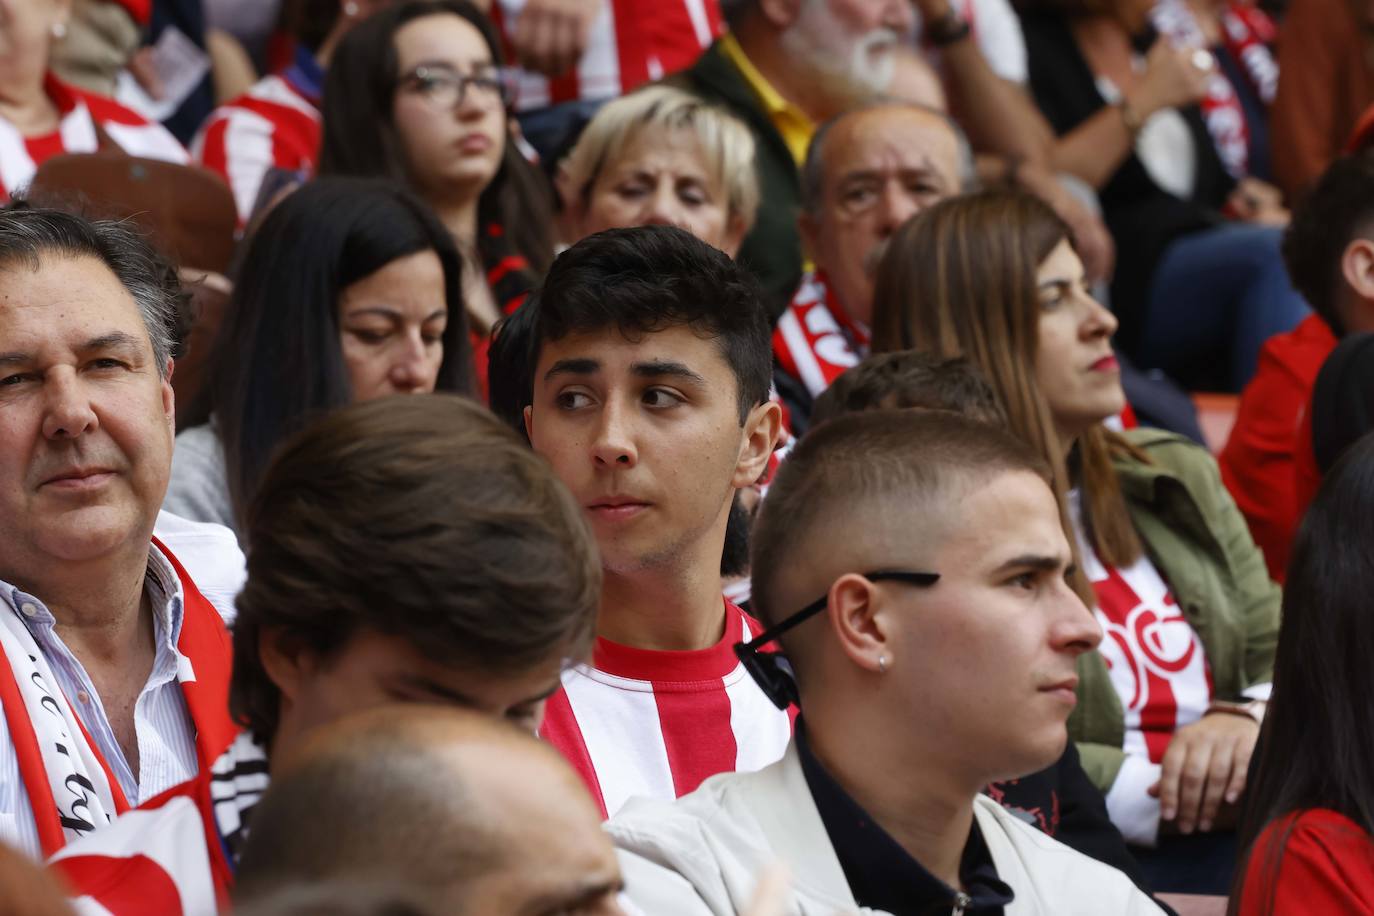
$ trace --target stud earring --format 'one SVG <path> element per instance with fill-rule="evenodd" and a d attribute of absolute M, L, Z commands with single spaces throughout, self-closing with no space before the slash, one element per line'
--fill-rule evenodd
<path fill-rule="evenodd" d="M 65 23 L 61 22 L 55 22 L 51 27 L 50 31 L 52 38 L 59 41 L 65 38 L 67 34 L 67 27 Z"/>
<path fill-rule="evenodd" d="M 343 9 L 344 14 L 350 18 L 358 15 L 359 9 L 357 2 L 348 2 L 344 4 Z"/>
<path fill-rule="evenodd" d="M 878 666 L 880 673 L 885 673 L 887 669 L 887 659 L 885 655 L 880 655 L 878 661 Z"/>

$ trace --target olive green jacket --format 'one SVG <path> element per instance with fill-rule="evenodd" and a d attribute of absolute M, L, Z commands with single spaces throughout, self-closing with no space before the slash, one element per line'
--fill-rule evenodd
<path fill-rule="evenodd" d="M 1150 457 L 1150 465 L 1126 456 L 1114 463 L 1134 526 L 1146 550 L 1205 649 L 1217 698 L 1237 698 L 1245 688 L 1271 681 L 1280 619 L 1281 590 L 1269 578 L 1263 558 L 1234 502 L 1222 484 L 1216 462 L 1206 450 L 1186 438 L 1153 428 L 1128 431 L 1126 437 Z M 1114 782 L 1123 761 L 1124 713 L 1102 656 L 1096 650 L 1079 658 L 1079 704 L 1069 723 L 1070 737 L 1077 742 L 1084 767 L 1093 782 L 1105 793 Z"/>

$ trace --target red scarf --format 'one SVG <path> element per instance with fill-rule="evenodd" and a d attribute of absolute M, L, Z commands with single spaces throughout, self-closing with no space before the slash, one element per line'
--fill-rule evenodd
<path fill-rule="evenodd" d="M 226 749 L 238 731 L 228 716 L 228 691 L 231 666 L 231 645 L 228 633 L 218 612 L 200 593 L 188 573 L 156 537 L 152 543 L 171 564 L 182 584 L 184 615 L 177 649 L 190 661 L 195 680 L 187 681 L 178 679 L 196 730 L 197 760 L 202 771 L 212 765 Z M 45 755 L 32 719 L 32 704 L 26 702 L 10 659 L 0 651 L 0 700 L 16 752 L 20 774 L 29 797 L 45 859 L 63 848 L 68 841 L 103 826 L 100 822 L 76 822 L 65 816 L 52 791 L 48 768 L 56 762 Z M 61 717 L 59 702 L 67 707 L 81 734 L 68 736 L 71 742 L 85 741 L 77 756 L 64 747 L 49 752 L 94 759 L 98 766 L 75 776 L 97 799 L 102 793 L 112 800 L 114 812 L 105 812 L 109 818 L 130 808 L 109 766 L 55 683 L 45 685 L 44 710 Z M 89 810 L 83 801 L 73 806 L 78 810 Z M 103 778 L 105 786 L 94 784 Z"/>
<path fill-rule="evenodd" d="M 1222 46 L 1241 66 L 1262 103 L 1267 107 L 1272 104 L 1278 83 L 1278 64 L 1269 46 L 1276 38 L 1276 27 L 1262 10 L 1232 1 L 1221 13 Z M 1230 174 L 1237 179 L 1248 175 L 1249 135 L 1243 107 L 1234 87 L 1223 71 L 1218 68 L 1209 82 L 1207 94 L 1200 104 L 1202 114 L 1220 158 Z M 1158 0 L 1151 12 L 1151 19 L 1157 31 L 1175 47 L 1206 49 L 1208 44 L 1195 16 L 1183 0 Z"/>

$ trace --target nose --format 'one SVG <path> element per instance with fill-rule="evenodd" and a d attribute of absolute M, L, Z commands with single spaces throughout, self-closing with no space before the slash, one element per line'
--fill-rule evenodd
<path fill-rule="evenodd" d="M 98 428 L 98 419 L 91 406 L 90 400 L 81 383 L 74 373 L 56 371 L 45 386 L 48 399 L 42 427 L 44 436 L 49 439 L 66 438 L 76 438 Z"/>
<path fill-rule="evenodd" d="M 404 393 L 417 393 L 429 390 L 428 358 L 425 342 L 417 331 L 416 333 L 408 334 L 398 346 L 388 374 L 392 386 L 398 391 Z"/>
<path fill-rule="evenodd" d="M 1053 636 L 1055 648 L 1072 654 L 1076 656 L 1093 649 L 1100 643 L 1103 637 L 1102 629 L 1095 616 L 1066 582 L 1062 587 L 1062 595 L 1054 623 Z"/>
<path fill-rule="evenodd" d="M 1089 294 L 1083 293 L 1087 300 L 1087 313 L 1081 329 L 1084 338 L 1095 339 L 1103 337 L 1110 338 L 1118 328 L 1119 322 L 1113 313 Z"/>
<path fill-rule="evenodd" d="M 598 468 L 631 469 L 637 464 L 637 454 L 628 414 L 609 399 L 600 414 L 592 450 L 593 459 Z"/>
<path fill-rule="evenodd" d="M 680 225 L 680 211 L 673 188 L 666 182 L 658 184 L 649 200 L 648 210 L 645 214 L 645 225 Z"/>
<path fill-rule="evenodd" d="M 889 238 L 902 224 L 919 210 L 919 206 L 895 179 L 885 185 L 879 201 L 877 232 L 882 239 Z"/>

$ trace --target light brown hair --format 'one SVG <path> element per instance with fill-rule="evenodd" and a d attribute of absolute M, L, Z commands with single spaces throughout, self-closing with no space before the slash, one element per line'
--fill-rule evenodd
<path fill-rule="evenodd" d="M 1053 469 L 1056 493 L 1062 501 L 1074 482 L 1082 486 L 1084 531 L 1095 552 L 1110 565 L 1127 566 L 1140 556 L 1142 548 L 1128 513 L 1112 463 L 1112 456 L 1125 453 L 1146 461 L 1142 452 L 1100 424 L 1080 435 L 1069 468 L 1049 408 L 1036 381 L 1041 306 L 1036 281 L 1037 268 L 1062 241 L 1071 240 L 1070 228 L 1044 203 L 1022 192 L 991 190 L 945 200 L 921 213 L 895 233 L 877 272 L 874 301 L 874 351 L 917 348 L 945 357 L 965 356 L 983 371 L 1001 398 L 1013 431 L 1045 457 Z M 1074 585 L 1086 602 L 1092 600 L 1092 591 L 1080 569 Z"/>

